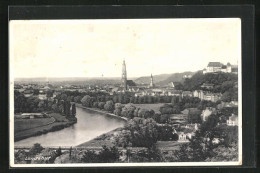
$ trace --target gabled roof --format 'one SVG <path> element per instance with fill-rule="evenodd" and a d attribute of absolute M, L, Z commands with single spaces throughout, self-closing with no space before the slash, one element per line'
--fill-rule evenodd
<path fill-rule="evenodd" d="M 209 62 L 208 67 L 222 67 L 222 64 L 219 62 Z"/>

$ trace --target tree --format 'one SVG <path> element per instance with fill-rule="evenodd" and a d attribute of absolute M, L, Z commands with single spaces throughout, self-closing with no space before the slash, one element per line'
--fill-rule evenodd
<path fill-rule="evenodd" d="M 134 117 L 134 112 L 136 108 L 136 107 L 131 104 L 126 104 L 128 105 L 125 105 L 122 109 L 121 115 L 125 117 L 130 118 L 130 119 Z"/>
<path fill-rule="evenodd" d="M 216 148 L 213 149 L 213 153 L 214 153 L 212 157 L 208 157 L 205 161 L 210 162 L 220 162 L 227 161 L 225 162 L 232 161 L 237 161 L 238 159 L 238 148 L 237 144 L 233 143 L 230 147 L 226 147 L 222 145 L 220 145 Z"/>
<path fill-rule="evenodd" d="M 100 162 L 103 163 L 113 163 L 119 161 L 119 157 L 120 155 L 118 149 L 114 146 L 110 148 L 106 147 L 108 146 L 103 146 L 103 147 L 98 157 Z"/>
<path fill-rule="evenodd" d="M 53 95 L 54 91 L 52 90 L 48 90 L 46 93 L 46 95 L 48 98 L 53 97 Z"/>
<path fill-rule="evenodd" d="M 85 95 L 87 96 L 84 96 L 81 100 L 82 105 L 88 107 L 92 107 L 94 101 L 93 97 L 90 97 L 89 95 Z"/>
<path fill-rule="evenodd" d="M 160 116 L 160 123 L 163 123 L 164 124 L 169 122 L 169 117 L 171 117 L 167 114 L 164 114 Z"/>
<path fill-rule="evenodd" d="M 138 117 L 143 118 L 152 118 L 154 115 L 156 113 L 152 110 L 144 109 L 140 109 L 138 112 Z"/>
<path fill-rule="evenodd" d="M 172 105 L 175 105 L 177 103 L 177 99 L 176 96 L 173 96 L 171 100 Z"/>
<path fill-rule="evenodd" d="M 32 146 L 34 147 L 31 147 L 29 151 L 29 155 L 34 156 L 39 153 L 43 150 L 43 147 L 38 143 L 36 143 Z"/>
<path fill-rule="evenodd" d="M 165 125 L 167 126 L 160 126 L 158 127 L 158 131 L 160 135 L 159 134 L 159 139 L 157 140 L 164 141 L 169 141 L 173 139 L 173 130 L 171 126 Z"/>
<path fill-rule="evenodd" d="M 33 91 L 33 95 L 39 95 L 39 89 L 34 89 Z"/>
<path fill-rule="evenodd" d="M 67 99 L 67 95 L 63 93 L 62 95 L 61 93 L 60 99 L 66 101 Z"/>
<path fill-rule="evenodd" d="M 74 103 L 72 106 L 72 113 L 71 111 L 72 116 L 75 116 L 76 114 L 76 107 Z"/>
<path fill-rule="evenodd" d="M 200 123 L 201 121 L 201 111 L 195 108 L 189 108 L 188 119 L 188 123 Z"/>
<path fill-rule="evenodd" d="M 125 107 L 120 103 L 116 103 L 115 106 L 114 114 L 120 116 L 121 116 L 121 112 L 123 107 Z"/>
<path fill-rule="evenodd" d="M 61 106 L 60 104 L 58 108 L 59 112 L 59 113 L 63 114 L 64 112 L 64 107 L 61 103 Z"/>
<path fill-rule="evenodd" d="M 72 151 L 72 147 L 70 147 L 69 152 L 69 157 L 71 160 Z"/>
<path fill-rule="evenodd" d="M 93 151 L 88 150 L 86 151 L 85 151 L 83 156 L 81 160 L 82 162 L 87 163 L 96 163 L 100 162 L 99 159 L 99 155 L 97 154 Z"/>
<path fill-rule="evenodd" d="M 78 96 L 74 97 L 74 102 L 78 103 L 82 103 L 81 102 L 82 97 L 81 96 Z"/>
<path fill-rule="evenodd" d="M 98 105 L 99 110 L 100 109 L 104 109 L 104 107 L 105 103 L 103 102 L 99 102 Z"/>
<path fill-rule="evenodd" d="M 113 101 L 107 101 L 105 105 L 104 104 L 104 109 L 109 112 L 113 112 L 114 108 L 114 104 Z"/>
<path fill-rule="evenodd" d="M 119 101 L 119 99 L 117 95 L 116 94 L 113 98 L 113 102 L 116 103 L 120 102 Z"/>
<path fill-rule="evenodd" d="M 62 156 L 62 151 L 60 146 L 56 151 L 56 157 L 60 156 L 61 154 Z"/>
<path fill-rule="evenodd" d="M 38 109 L 40 112 L 44 111 L 46 106 L 44 101 L 40 101 L 38 105 Z"/>
<path fill-rule="evenodd" d="M 129 130 L 131 134 L 131 136 L 129 139 L 133 147 L 147 147 L 149 148 L 156 143 L 159 134 L 157 128 L 158 128 L 157 124 L 154 120 L 150 118 L 146 119 L 140 118 L 134 117 L 136 118 L 131 119 L 126 126 L 126 130 Z"/>
<path fill-rule="evenodd" d="M 66 116 L 70 116 L 70 109 L 71 105 L 69 101 L 65 101 L 63 102 L 64 108 L 64 113 Z"/>
<path fill-rule="evenodd" d="M 174 113 L 173 106 L 169 104 L 164 104 L 164 105 L 159 108 L 159 109 L 162 115 L 163 114 L 173 114 Z"/>

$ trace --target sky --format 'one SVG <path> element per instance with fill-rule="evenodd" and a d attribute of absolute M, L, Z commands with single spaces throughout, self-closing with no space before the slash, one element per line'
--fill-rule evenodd
<path fill-rule="evenodd" d="M 73 20 L 14 20 L 10 21 L 10 50 L 10 64 L 11 70 L 15 78 L 52 77 L 102 77 L 120 77 L 122 72 L 122 61 L 126 60 L 127 77 L 136 77 L 162 74 L 201 70 L 207 66 L 208 62 L 220 62 L 224 64 L 228 62 L 237 66 L 238 61 L 241 57 L 241 22 L 239 18 L 223 18 L 221 19 L 139 19 Z"/>

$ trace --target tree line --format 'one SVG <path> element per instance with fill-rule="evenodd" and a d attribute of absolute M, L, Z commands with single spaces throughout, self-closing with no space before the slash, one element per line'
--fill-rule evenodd
<path fill-rule="evenodd" d="M 71 102 L 67 97 L 66 95 L 53 99 L 41 100 L 37 97 L 36 96 L 26 97 L 22 94 L 19 92 L 15 92 L 14 95 L 14 112 L 17 113 L 25 113 L 23 112 L 31 113 L 42 112 L 46 111 L 59 113 L 65 116 L 75 116 L 76 114 L 76 108 L 74 102 L 72 105 Z"/>

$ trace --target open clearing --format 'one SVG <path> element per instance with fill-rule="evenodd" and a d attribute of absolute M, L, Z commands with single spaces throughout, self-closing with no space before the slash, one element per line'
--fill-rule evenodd
<path fill-rule="evenodd" d="M 160 112 L 159 109 L 163 104 L 164 106 L 164 103 L 157 103 L 155 104 L 132 104 L 136 107 L 146 109 L 151 109 L 155 111 L 155 113 L 159 113 Z"/>

